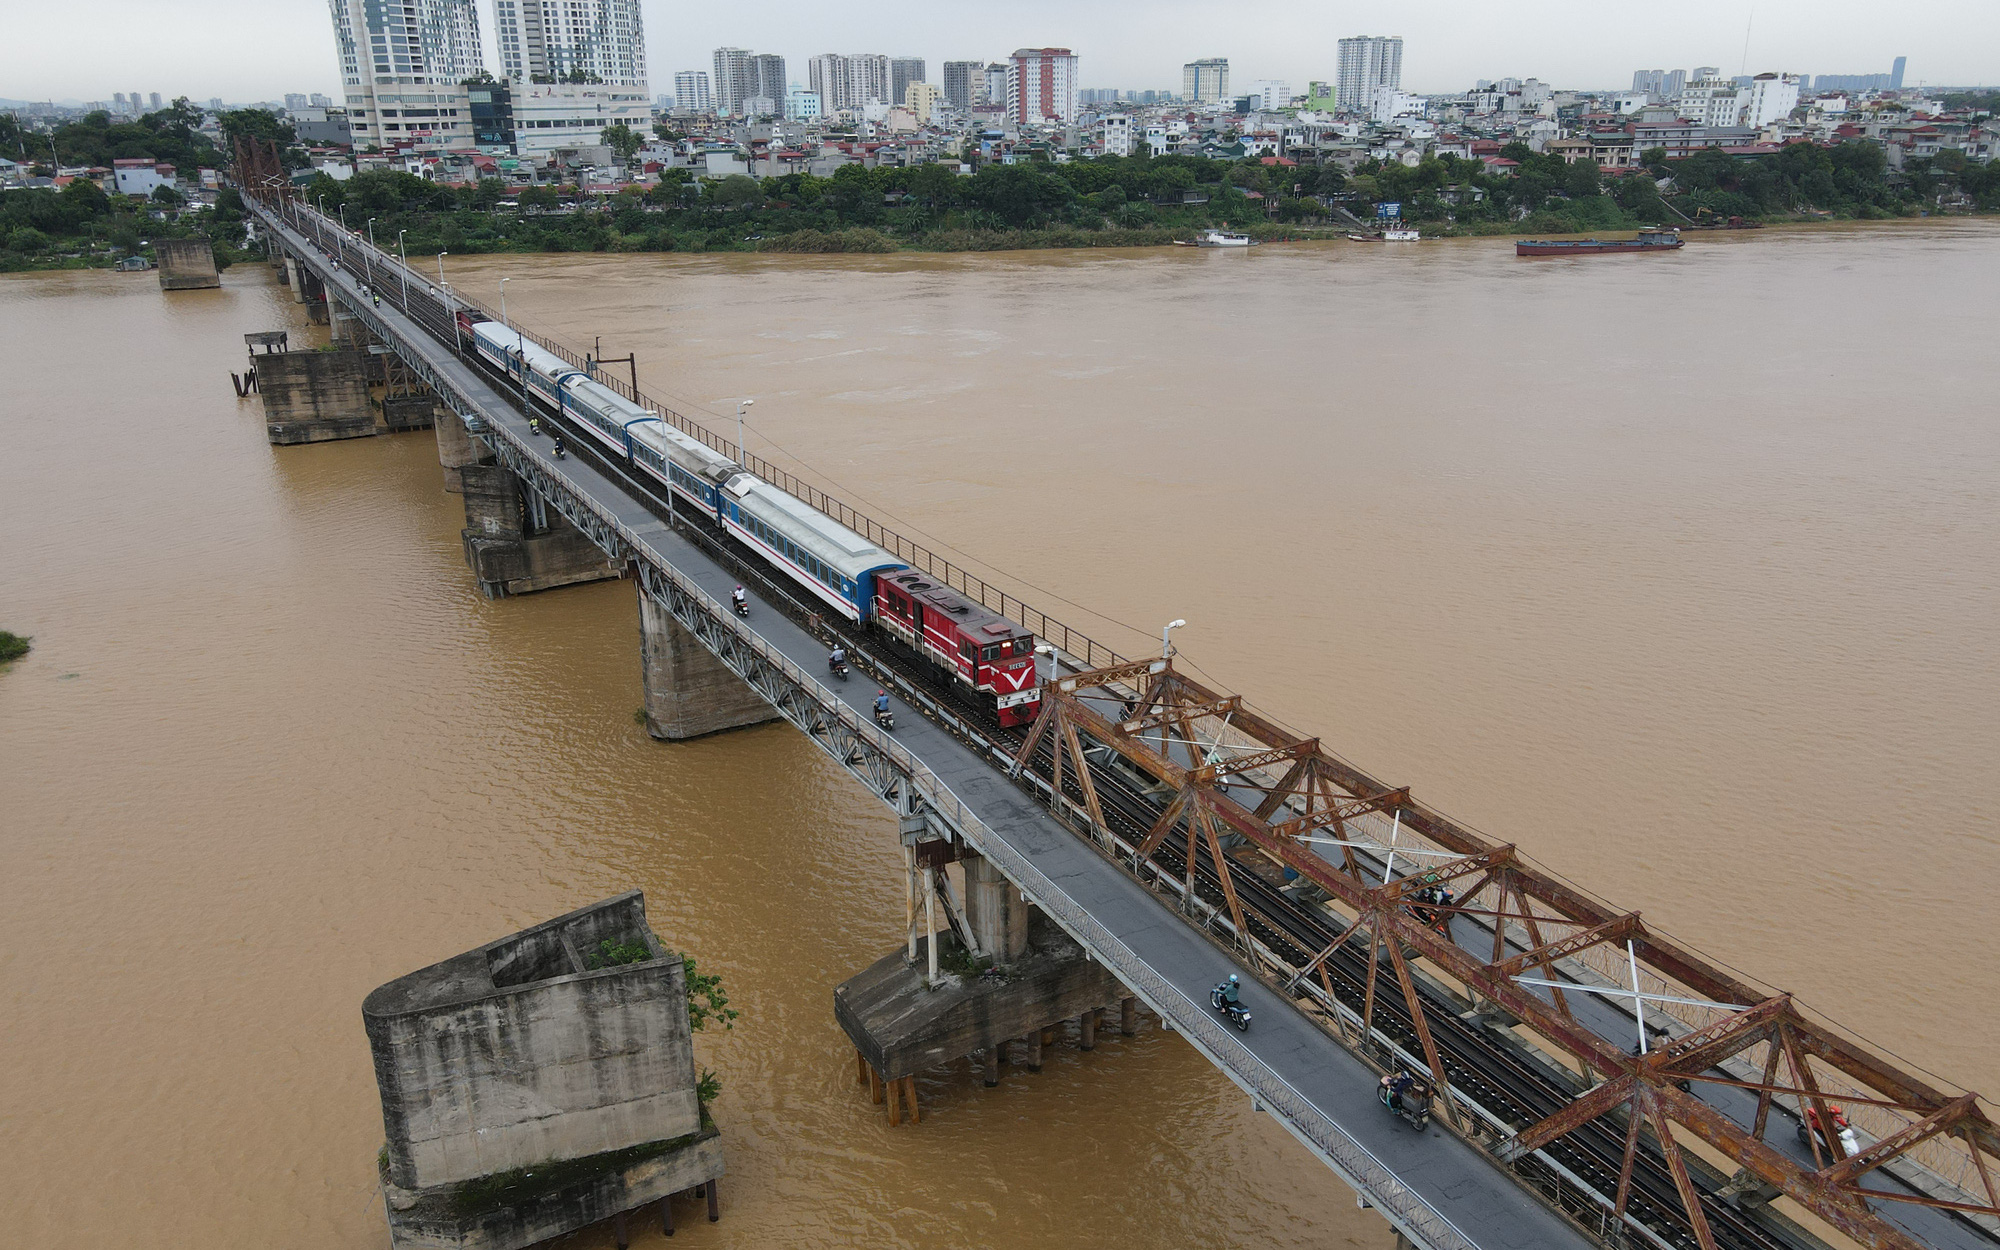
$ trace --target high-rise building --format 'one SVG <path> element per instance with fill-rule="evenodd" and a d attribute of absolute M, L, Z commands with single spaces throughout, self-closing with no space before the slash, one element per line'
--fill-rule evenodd
<path fill-rule="evenodd" d="M 1338 45 L 1336 104 L 1340 110 L 1358 112 L 1371 110 L 1378 89 L 1385 87 L 1399 89 L 1403 41 L 1401 37 L 1358 36 L 1340 39 Z"/>
<path fill-rule="evenodd" d="M 916 80 L 905 87 L 904 102 L 920 125 L 930 125 L 934 111 L 942 99 L 942 91 L 935 85 Z"/>
<path fill-rule="evenodd" d="M 1008 66 L 1004 63 L 994 62 L 987 65 L 984 74 L 984 97 L 974 102 L 1004 106 L 1006 102 L 1006 86 Z"/>
<path fill-rule="evenodd" d="M 160 92 L 153 92 L 149 94 L 150 108 L 154 111 L 159 111 L 162 107 L 162 98 Z M 133 97 L 136 99 L 136 92 Z"/>
<path fill-rule="evenodd" d="M 285 93 L 283 97 L 284 107 L 287 112 L 296 112 L 308 108 L 308 96 L 303 93 Z M 124 102 L 121 96 L 118 101 Z"/>
<path fill-rule="evenodd" d="M 1687 81 L 1687 73 L 1682 70 L 1643 70 L 1634 72 L 1631 89 L 1635 93 L 1643 93 L 1655 100 L 1671 102 L 1679 96 Z"/>
<path fill-rule="evenodd" d="M 494 0 L 497 43 L 503 76 L 518 81 L 562 81 L 599 82 L 611 85 L 644 85 L 647 78 L 640 0 Z"/>
<path fill-rule="evenodd" d="M 1184 100 L 1194 103 L 1216 103 L 1228 98 L 1229 64 L 1227 58 L 1206 58 L 1184 64 L 1181 95 Z"/>
<path fill-rule="evenodd" d="M 1893 60 L 1890 85 L 1890 90 L 1901 90 L 1904 84 L 1907 57 L 1899 56 Z"/>
<path fill-rule="evenodd" d="M 445 149 L 473 147 L 470 112 L 462 82 L 484 70 L 475 0 L 405 0 L 394 8 L 374 0 L 330 0 L 351 134 L 356 147 Z"/>
<path fill-rule="evenodd" d="M 893 104 L 907 104 L 907 87 L 912 83 L 926 81 L 926 66 L 923 58 L 909 57 L 898 57 L 890 59 L 890 96 L 885 102 Z"/>
<path fill-rule="evenodd" d="M 975 102 L 975 97 L 982 83 L 983 64 L 975 61 L 946 61 L 943 66 L 943 99 L 951 106 L 961 110 L 969 110 Z"/>
<path fill-rule="evenodd" d="M 1022 48 L 1015 51 L 1006 66 L 1006 98 L 1009 115 L 1017 124 L 1068 123 L 1075 119 L 1077 107 L 1077 56 L 1066 48 Z"/>
<path fill-rule="evenodd" d="M 1761 127 L 1787 117 L 1798 104 L 1800 89 L 1800 78 L 1793 74 L 1763 73 L 1755 76 L 1747 90 L 1739 90 L 1742 106 L 1741 125 Z"/>
<path fill-rule="evenodd" d="M 890 57 L 879 54 L 844 55 L 827 53 L 812 57 L 808 64 L 810 90 L 819 95 L 823 112 L 828 113 L 863 108 L 868 102 L 891 103 L 892 78 Z"/>
<path fill-rule="evenodd" d="M 713 82 L 715 112 L 720 116 L 736 116 L 741 114 L 743 101 L 751 95 L 750 60 L 752 53 L 747 49 L 724 47 L 715 49 L 713 56 L 714 77 Z"/>
<path fill-rule="evenodd" d="M 1265 79 L 1252 83 L 1247 94 L 1251 100 L 1253 108 L 1265 111 L 1276 111 L 1289 107 L 1293 89 L 1288 81 Z"/>
<path fill-rule="evenodd" d="M 706 114 L 714 109 L 709 76 L 706 71 L 683 70 L 675 73 L 674 80 L 674 91 L 677 108 Z"/>
<path fill-rule="evenodd" d="M 1685 85 L 1675 103 L 1678 116 L 1697 125 L 1713 128 L 1735 126 L 1740 123 L 1747 95 L 1732 79 L 1722 78 L 1714 67 L 1703 67 L 1696 71 L 1697 77 Z"/>
<path fill-rule="evenodd" d="M 331 107 L 332 103 L 331 99 L 322 93 L 310 93 L 308 100 L 308 107 L 322 109 Z"/>
<path fill-rule="evenodd" d="M 117 111 L 121 113 L 125 112 L 127 108 L 127 95 L 123 92 L 116 92 L 114 95 L 114 104 Z"/>
<path fill-rule="evenodd" d="M 765 53 L 752 56 L 749 63 L 749 98 L 767 99 L 772 102 L 768 112 L 775 114 L 782 113 L 789 91 L 785 60 L 781 55 Z"/>

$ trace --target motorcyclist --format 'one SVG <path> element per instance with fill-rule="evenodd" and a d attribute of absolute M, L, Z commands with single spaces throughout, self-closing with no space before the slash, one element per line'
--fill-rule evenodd
<path fill-rule="evenodd" d="M 890 702 L 889 697 L 884 690 L 878 689 L 874 702 L 874 713 L 879 717 L 889 712 Z"/>
<path fill-rule="evenodd" d="M 563 441 L 559 432 L 552 435 L 553 442 L 552 449 L 553 453 L 556 458 L 562 458 L 565 454 Z"/>
<path fill-rule="evenodd" d="M 736 609 L 741 610 L 747 607 L 747 595 L 743 586 L 738 584 L 732 592 L 732 604 Z"/>
<path fill-rule="evenodd" d="M 1239 977 L 1235 974 L 1231 974 L 1226 981 L 1216 987 L 1222 1003 L 1226 1006 L 1233 1006 L 1240 1005 L 1240 988 Z"/>
<path fill-rule="evenodd" d="M 847 654 L 843 646 L 836 644 L 832 649 L 829 655 L 829 668 L 837 668 L 846 664 Z"/>
<path fill-rule="evenodd" d="M 531 434 L 539 436 L 542 431 L 538 415 L 531 413 L 528 418 L 528 422 Z"/>
<path fill-rule="evenodd" d="M 1381 1083 L 1387 1094 L 1387 1100 L 1392 1107 L 1401 1108 L 1404 1094 L 1408 1092 L 1414 1083 L 1414 1079 L 1408 1071 L 1400 1070 L 1383 1078 Z"/>

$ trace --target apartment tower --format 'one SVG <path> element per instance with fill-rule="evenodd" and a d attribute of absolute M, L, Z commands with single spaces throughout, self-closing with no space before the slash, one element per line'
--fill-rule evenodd
<path fill-rule="evenodd" d="M 1006 99 L 1009 116 L 1016 124 L 1067 123 L 1075 120 L 1078 103 L 1077 56 L 1066 48 L 1022 49 L 1013 53 L 1006 65 Z"/>
<path fill-rule="evenodd" d="M 1336 107 L 1341 111 L 1364 112 L 1371 108 L 1377 92 L 1380 88 L 1400 89 L 1400 73 L 1403 42 L 1401 37 L 1360 36 L 1340 39 L 1338 45 Z"/>
<path fill-rule="evenodd" d="M 471 148 L 473 141 L 470 111 L 460 83 L 484 69 L 475 0 L 407 0 L 391 8 L 375 0 L 331 0 L 331 11 L 352 139 L 357 148 Z"/>
<path fill-rule="evenodd" d="M 1229 64 L 1227 58 L 1205 58 L 1184 65 L 1181 98 L 1190 103 L 1217 103 L 1229 99 L 1228 90 Z"/>
<path fill-rule="evenodd" d="M 647 79 L 640 0 L 494 0 L 496 39 L 503 76 L 518 82 L 531 82 L 534 78 L 592 80 L 614 85 L 645 86 Z"/>

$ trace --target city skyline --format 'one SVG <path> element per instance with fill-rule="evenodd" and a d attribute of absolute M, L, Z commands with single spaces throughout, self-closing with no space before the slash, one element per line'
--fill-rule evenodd
<path fill-rule="evenodd" d="M 1227 57 L 1234 77 L 1302 82 L 1335 77 L 1338 39 L 1375 30 L 1405 39 L 1404 89 L 1421 94 L 1464 90 L 1478 78 L 1531 77 L 1581 89 L 1620 87 L 1642 66 L 1719 64 L 1729 73 L 1772 70 L 1818 76 L 1887 73 L 1893 55 L 1908 55 L 1908 84 L 1975 86 L 2000 80 L 2000 7 L 1971 0 L 1937 0 L 1891 9 L 1854 0 L 1781 0 L 1760 6 L 1746 42 L 1742 8 L 1715 0 L 1696 0 L 1666 26 L 1638 14 L 1605 13 L 1572 0 L 1524 0 L 1502 12 L 1453 0 L 1384 27 L 1378 14 L 1281 0 L 1261 6 L 1222 39 L 1186 33 L 1196 27 L 1159 18 L 1198 11 L 1180 0 L 1145 9 L 1146 22 L 1126 6 L 1085 9 L 1030 0 L 1002 14 L 968 18 L 897 0 L 857 16 L 792 2 L 709 11 L 640 0 L 649 37 L 647 78 L 659 94 L 680 70 L 709 69 L 717 46 L 753 47 L 785 57 L 793 77 L 818 53 L 866 51 L 925 60 L 935 83 L 945 61 L 1002 60 L 1016 47 L 1067 46 L 1078 55 L 1081 87 L 1176 90 L 1184 63 L 1207 57 Z M 79 0 L 60 9 L 34 9 L 9 18 L 16 37 L 0 53 L 0 98 L 105 101 L 134 81 L 171 84 L 165 95 L 248 101 L 279 98 L 286 92 L 340 93 L 326 6 L 313 0 L 182 0 L 169 8 L 152 0 Z M 491 0 L 480 0 L 480 36 L 485 63 L 497 73 L 503 65 Z M 105 28 L 138 37 L 107 43 L 90 37 Z"/>

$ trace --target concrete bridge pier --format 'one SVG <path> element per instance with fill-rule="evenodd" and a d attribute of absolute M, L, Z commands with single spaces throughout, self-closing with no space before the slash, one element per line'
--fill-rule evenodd
<path fill-rule="evenodd" d="M 363 321 L 340 300 L 334 299 L 328 303 L 330 335 L 331 342 L 336 346 L 364 350 L 376 341 Z"/>
<path fill-rule="evenodd" d="M 649 734 L 658 740 L 681 741 L 739 727 L 764 723 L 779 718 L 776 710 L 706 648 L 661 606 L 638 582 L 645 723 Z"/>
<path fill-rule="evenodd" d="M 290 291 L 294 303 L 305 303 L 303 278 L 304 270 L 297 257 L 288 254 L 283 257 L 283 279 Z"/>
<path fill-rule="evenodd" d="M 377 416 L 371 403 L 364 353 L 351 350 L 282 352 L 258 356 L 255 365 L 258 392 L 264 408 L 268 441 L 275 445 L 290 445 L 369 436 L 376 433 Z"/>
<path fill-rule="evenodd" d="M 443 471 L 444 489 L 450 493 L 463 493 L 462 470 L 469 466 L 493 464 L 492 451 L 467 431 L 463 419 L 439 401 L 434 425 L 440 465 Z"/>
<path fill-rule="evenodd" d="M 462 535 L 466 558 L 481 594 L 491 599 L 533 592 L 560 586 L 619 577 L 623 569 L 557 511 L 526 489 L 512 471 L 493 464 L 465 465 L 460 471 L 467 523 Z"/>

